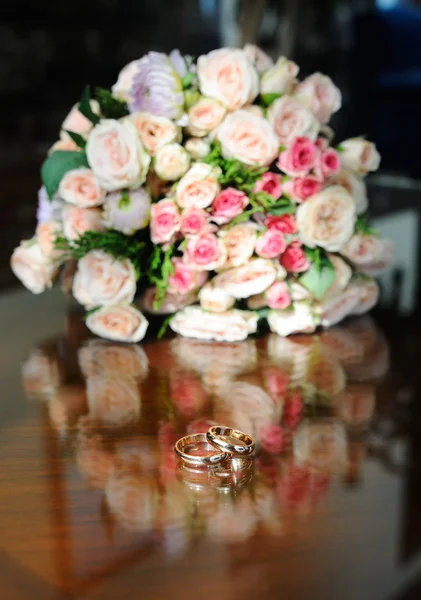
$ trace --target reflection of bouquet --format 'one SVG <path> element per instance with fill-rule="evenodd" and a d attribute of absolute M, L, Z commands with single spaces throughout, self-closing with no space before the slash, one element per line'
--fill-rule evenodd
<path fill-rule="evenodd" d="M 136 294 L 142 294 L 141 308 L 153 312 L 175 314 L 170 323 L 172 329 L 183 336 L 224 341 L 240 341 L 256 331 L 258 319 L 266 316 L 271 330 L 282 336 L 335 324 L 350 314 L 360 314 L 370 309 L 378 299 L 378 286 L 371 277 L 390 263 L 390 244 L 381 240 L 366 222 L 367 196 L 363 177 L 378 168 L 380 158 L 374 145 L 361 138 L 350 139 L 337 146 L 332 145 L 333 132 L 326 124 L 341 105 L 341 94 L 329 77 L 317 73 L 298 83 L 298 65 L 282 57 L 275 63 L 258 48 L 248 45 L 243 49 L 220 49 L 200 57 L 196 63 L 174 50 L 169 56 L 154 51 L 124 67 L 111 91 L 97 89 L 92 99 L 88 88 L 63 123 L 60 135 L 43 166 L 37 229 L 34 239 L 22 242 L 12 256 L 12 270 L 32 292 L 39 293 L 51 285 L 60 267 L 71 259 L 78 262 L 72 284 L 73 295 L 89 312 L 86 325 L 96 334 L 116 340 L 138 341 L 144 337 L 148 322 L 134 303 Z M 73 275 L 72 268 L 65 268 L 66 288 Z"/>

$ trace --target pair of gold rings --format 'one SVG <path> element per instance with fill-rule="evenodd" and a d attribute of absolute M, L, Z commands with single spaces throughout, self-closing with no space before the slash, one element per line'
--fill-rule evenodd
<path fill-rule="evenodd" d="M 188 435 L 178 440 L 174 447 L 175 452 L 184 464 L 190 467 L 214 467 L 230 461 L 232 470 L 243 470 L 251 466 L 251 456 L 255 449 L 255 443 L 252 437 L 239 430 L 224 426 L 211 426 L 207 433 L 200 433 Z M 206 453 L 197 454 L 197 448 L 200 446 L 206 446 Z"/>

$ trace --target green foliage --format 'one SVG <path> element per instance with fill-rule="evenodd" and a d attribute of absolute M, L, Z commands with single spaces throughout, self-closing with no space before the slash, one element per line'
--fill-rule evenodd
<path fill-rule="evenodd" d="M 182 84 L 183 90 L 189 89 L 188 88 L 192 85 L 196 78 L 196 74 L 192 72 L 188 72 L 182 79 Z"/>
<path fill-rule="evenodd" d="M 145 233 L 128 236 L 116 230 L 110 230 L 102 232 L 89 231 L 70 243 L 66 238 L 62 237 L 57 238 L 55 242 L 55 247 L 60 250 L 64 250 L 71 257 L 77 260 L 81 259 L 89 252 L 93 250 L 103 250 L 118 260 L 129 259 L 134 265 L 138 279 L 145 273 L 146 243 L 142 237 L 139 237 Z"/>
<path fill-rule="evenodd" d="M 345 149 L 344 148 L 342 145 L 338 145 L 336 148 L 337 152 L 342 153 L 343 153 Z"/>
<path fill-rule="evenodd" d="M 268 169 L 265 167 L 250 167 L 235 159 L 227 159 L 223 157 L 222 150 L 220 142 L 214 142 L 211 151 L 204 160 L 204 162 L 213 166 L 221 168 L 221 174 L 219 178 L 219 182 L 223 187 L 227 187 L 231 186 L 241 190 L 248 194 L 252 193 L 256 182 Z"/>
<path fill-rule="evenodd" d="M 294 214 L 296 210 L 296 206 L 290 199 L 285 197 L 282 197 L 274 203 L 269 209 L 270 214 L 277 216 L 281 216 L 285 214 Z"/>
<path fill-rule="evenodd" d="M 355 234 L 366 235 L 378 235 L 377 230 L 371 226 L 368 221 L 368 216 L 366 212 L 358 217 L 356 222 L 355 229 Z"/>
<path fill-rule="evenodd" d="M 262 103 L 265 107 L 269 107 L 273 102 L 282 96 L 282 94 L 278 93 L 266 93 L 268 94 L 263 94 L 260 96 Z"/>
<path fill-rule="evenodd" d="M 50 199 L 52 199 L 58 190 L 61 180 L 66 173 L 71 170 L 83 167 L 89 167 L 85 152 L 73 151 L 55 151 L 45 160 L 41 168 L 41 178 Z"/>
<path fill-rule="evenodd" d="M 81 135 L 77 133 L 67 130 L 65 130 L 67 134 L 68 134 L 78 147 L 82 149 L 83 150 L 85 150 L 86 144 L 87 143 L 85 138 Z"/>
<path fill-rule="evenodd" d="M 255 206 L 250 209 L 242 213 L 230 221 L 230 223 L 226 227 L 230 228 L 241 223 L 248 222 L 253 215 L 260 212 L 261 213 L 265 212 L 263 207 L 259 206 Z"/>
<path fill-rule="evenodd" d="M 149 262 L 147 273 L 149 281 L 156 286 L 156 295 L 153 307 L 155 310 L 159 308 L 163 301 L 167 292 L 169 283 L 169 277 L 174 273 L 174 267 L 172 261 L 175 251 L 174 245 L 171 245 L 168 249 L 164 250 L 161 246 L 154 246 L 151 255 Z"/>
<path fill-rule="evenodd" d="M 168 315 L 164 320 L 158 332 L 157 336 L 158 340 L 161 340 L 165 334 L 171 321 L 173 317 L 173 315 Z"/>
<path fill-rule="evenodd" d="M 112 93 L 108 90 L 100 87 L 96 87 L 95 92 L 96 98 L 99 104 L 102 117 L 108 119 L 119 119 L 128 115 L 129 115 L 128 107 L 126 102 L 120 100 L 112 96 Z"/>
<path fill-rule="evenodd" d="M 90 102 L 90 90 L 89 86 L 86 86 L 83 92 L 78 108 L 79 112 L 95 125 L 99 123 L 100 119 L 100 116 L 94 113 L 91 107 Z"/>
<path fill-rule="evenodd" d="M 326 253 L 321 248 L 312 249 L 306 248 L 306 254 L 310 261 L 311 265 L 308 271 L 303 274 L 299 279 L 300 283 L 306 287 L 311 292 L 315 298 L 320 300 L 335 280 L 335 270 Z"/>

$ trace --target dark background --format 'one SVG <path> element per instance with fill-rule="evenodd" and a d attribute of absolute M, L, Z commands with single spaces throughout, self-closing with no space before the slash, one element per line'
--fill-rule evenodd
<path fill-rule="evenodd" d="M 386 0 L 79 0 L 56 2 L 49 0 L 17 0 L 0 6 L 0 171 L 1 177 L 0 284 L 2 288 L 19 285 L 8 267 L 9 254 L 22 238 L 32 236 L 35 224 L 36 195 L 39 184 L 39 167 L 48 149 L 57 138 L 60 124 L 86 84 L 109 86 L 113 84 L 121 67 L 151 49 L 169 51 L 175 47 L 197 56 L 219 46 L 241 46 L 245 42 L 256 42 L 274 57 L 284 53 L 301 66 L 300 78 L 316 70 L 330 75 L 343 92 L 343 107 L 333 120 L 338 141 L 350 135 L 366 135 L 376 142 L 383 158 L 380 177 L 371 178 L 373 215 L 402 210 L 402 206 L 418 209 L 419 200 L 418 181 L 421 174 L 421 2 Z"/>

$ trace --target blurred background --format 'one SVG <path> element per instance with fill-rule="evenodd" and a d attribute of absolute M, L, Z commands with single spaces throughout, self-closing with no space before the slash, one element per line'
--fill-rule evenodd
<path fill-rule="evenodd" d="M 169 51 L 175 47 L 196 56 L 220 46 L 242 46 L 245 42 L 258 43 L 272 58 L 284 54 L 299 63 L 301 78 L 314 71 L 321 71 L 331 76 L 343 92 L 343 107 L 333 120 L 338 142 L 348 136 L 366 135 L 376 143 L 383 158 L 380 172 L 370 179 L 371 210 L 375 226 L 398 242 L 396 266 L 383 280 L 383 307 L 398 306 L 400 313 L 412 314 L 419 304 L 419 253 L 421 222 L 418 208 L 421 190 L 421 158 L 418 145 L 421 131 L 421 0 L 98 0 L 63 2 L 47 0 L 16 0 L 12 3 L 2 3 L 0 10 L 0 155 L 1 183 L 0 288 L 18 287 L 19 283 L 13 276 L 8 265 L 10 253 L 20 240 L 33 235 L 40 165 L 48 149 L 56 139 L 61 122 L 87 83 L 106 87 L 113 84 L 121 67 L 151 49 Z"/>

